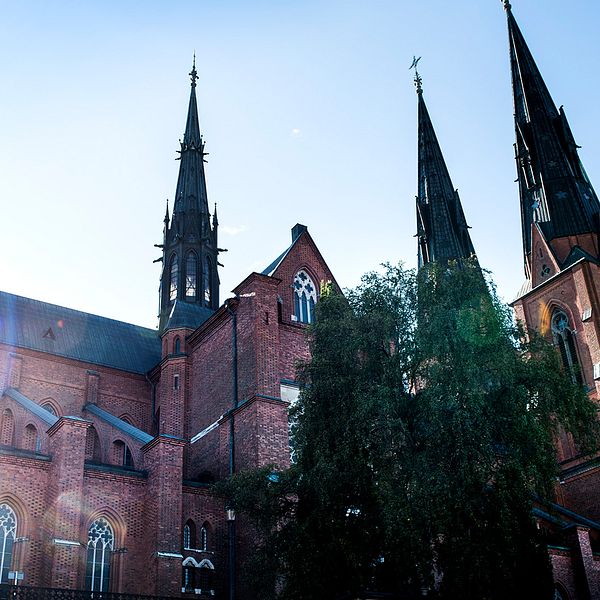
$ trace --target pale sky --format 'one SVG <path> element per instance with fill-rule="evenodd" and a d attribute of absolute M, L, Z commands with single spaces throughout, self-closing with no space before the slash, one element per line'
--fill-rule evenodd
<path fill-rule="evenodd" d="M 415 218 L 417 101 L 409 68 L 413 55 L 422 56 L 420 67 L 428 107 L 454 183 L 459 190 L 480 263 L 492 272 L 502 298 L 512 300 L 523 280 L 518 195 L 512 145 L 514 141 L 506 21 L 500 0 L 292 0 L 94 1 L 0 0 L 0 178 L 1 220 L 0 289 L 137 324 L 156 327 L 160 266 L 151 262 L 159 256 L 165 200 L 174 196 L 178 166 L 174 159 L 185 124 L 192 53 L 197 52 L 199 118 L 209 154 L 206 170 L 210 204 L 218 202 L 221 246 L 230 250 L 222 256 L 221 299 L 252 270 L 261 270 L 290 243 L 290 229 L 297 221 L 306 224 L 339 283 L 346 288 L 356 285 L 363 273 L 386 261 L 416 266 Z M 600 83 L 598 79 L 600 3 L 590 0 L 513 0 L 513 10 L 557 105 L 564 105 L 589 176 L 600 192 Z"/>

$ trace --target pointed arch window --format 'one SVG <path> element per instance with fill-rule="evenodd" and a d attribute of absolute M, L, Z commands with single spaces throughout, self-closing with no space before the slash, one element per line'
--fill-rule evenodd
<path fill-rule="evenodd" d="M 581 370 L 579 363 L 575 341 L 574 332 L 570 326 L 568 317 L 564 311 L 558 309 L 552 314 L 551 326 L 554 343 L 558 347 L 565 370 L 568 372 L 575 383 L 582 383 Z"/>
<path fill-rule="evenodd" d="M 113 529 L 106 519 L 100 518 L 91 523 L 88 533 L 88 545 L 86 571 L 86 588 L 92 591 L 105 592 L 109 590 L 111 554 L 114 549 L 114 534 Z"/>
<path fill-rule="evenodd" d="M 301 323 L 312 323 L 314 320 L 314 311 L 317 300 L 317 295 L 316 288 L 311 278 L 304 270 L 300 270 L 296 275 L 293 282 L 294 296 L 294 305 L 296 320 Z"/>
<path fill-rule="evenodd" d="M 177 295 L 179 269 L 178 258 L 177 254 L 174 254 L 171 259 L 170 266 L 170 275 L 169 294 L 169 298 L 171 301 L 176 299 Z"/>
<path fill-rule="evenodd" d="M 183 531 L 183 539 L 184 549 L 194 549 L 196 546 L 196 527 L 194 521 L 190 519 L 185 523 Z"/>
<path fill-rule="evenodd" d="M 197 259 L 195 253 L 189 252 L 187 256 L 186 263 L 185 292 L 185 297 L 188 299 L 195 299 L 197 292 Z"/>
<path fill-rule="evenodd" d="M 9 583 L 8 574 L 12 567 L 14 543 L 16 538 L 17 520 L 14 510 L 8 504 L 4 503 L 0 505 L 0 583 Z"/>
<path fill-rule="evenodd" d="M 208 549 L 208 526 L 206 522 L 202 527 L 200 533 L 200 544 L 199 549 L 203 551 L 207 551 Z"/>
<path fill-rule="evenodd" d="M 208 256 L 204 258 L 203 280 L 203 284 L 204 304 L 207 308 L 211 306 L 212 292 L 212 267 L 211 262 Z"/>

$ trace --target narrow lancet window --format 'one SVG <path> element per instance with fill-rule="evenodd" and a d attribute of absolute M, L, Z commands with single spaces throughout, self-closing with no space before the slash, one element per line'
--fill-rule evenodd
<path fill-rule="evenodd" d="M 203 278 L 203 284 L 204 302 L 205 306 L 210 308 L 211 304 L 211 296 L 212 288 L 211 290 L 212 274 L 212 266 L 209 258 L 205 257 L 204 263 Z"/>
<path fill-rule="evenodd" d="M 186 299 L 195 299 L 197 291 L 197 262 L 196 255 L 192 252 L 187 254 L 186 267 L 185 290 Z"/>
<path fill-rule="evenodd" d="M 177 296 L 178 282 L 179 267 L 177 254 L 174 254 L 171 259 L 170 268 L 170 275 L 169 298 L 171 301 L 176 299 Z"/>
<path fill-rule="evenodd" d="M 570 374 L 574 382 L 578 383 L 582 383 L 581 371 L 578 359 L 574 335 L 574 331 L 570 328 L 568 316 L 561 310 L 555 310 L 552 316 L 551 326 L 555 345 L 558 347 L 565 370 Z"/>

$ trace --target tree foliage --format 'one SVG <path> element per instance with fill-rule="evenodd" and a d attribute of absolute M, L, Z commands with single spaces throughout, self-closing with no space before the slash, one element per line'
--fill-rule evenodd
<path fill-rule="evenodd" d="M 372 588 L 418 598 L 425 589 L 430 597 L 482 600 L 511 597 L 552 598 L 552 580 L 546 549 L 532 517 L 533 494 L 551 497 L 557 470 L 554 443 L 560 425 L 573 433 L 583 451 L 592 451 L 598 430 L 593 404 L 562 370 L 556 350 L 540 337 L 526 338 L 475 265 L 432 266 L 418 272 L 387 266 L 385 274 L 367 274 L 358 288 L 344 296 L 328 292 L 317 305 L 317 320 L 310 330 L 311 360 L 300 369 L 303 387 L 298 403 L 290 409 L 295 463 L 289 471 L 274 478 L 268 469 L 238 476 L 221 488 L 250 517 L 260 536 L 254 572 L 261 599 L 282 598 L 293 600 L 356 598 L 359 591 Z"/>

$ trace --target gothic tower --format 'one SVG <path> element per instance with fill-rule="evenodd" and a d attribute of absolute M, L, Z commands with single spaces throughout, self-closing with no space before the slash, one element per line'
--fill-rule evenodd
<path fill-rule="evenodd" d="M 458 192 L 453 185 L 423 97 L 422 81 L 417 71 L 415 80 L 418 98 L 418 194 L 416 202 L 418 250 L 418 264 L 419 268 L 432 261 L 464 260 L 476 255 L 470 236 Z"/>
<path fill-rule="evenodd" d="M 563 108 L 557 109 L 515 19 L 509 1 L 504 0 L 508 24 L 516 138 L 515 148 L 522 223 L 523 251 L 526 281 L 513 305 L 517 317 L 529 331 L 538 331 L 557 346 L 566 372 L 575 380 L 584 385 L 592 398 L 597 398 L 600 390 L 600 274 L 599 227 L 600 203 L 579 158 L 576 145 Z M 597 500 L 600 489 L 600 461 L 580 454 L 576 442 L 566 431 L 559 440 L 558 454 L 561 468 L 558 500 L 572 509 L 593 519 L 600 519 L 600 504 Z"/>
<path fill-rule="evenodd" d="M 509 1 L 504 1 L 507 15 L 513 89 L 516 138 L 515 148 L 520 196 L 525 274 L 534 287 L 550 275 L 567 267 L 575 260 L 584 255 L 594 259 L 599 257 L 598 232 L 600 205 L 578 155 L 576 144 L 563 108 L 557 109 L 513 15 Z M 557 263 L 555 270 L 543 256 L 543 250 L 536 248 L 535 238 L 540 235 Z"/>
<path fill-rule="evenodd" d="M 206 313 L 195 309 L 217 310 L 219 303 L 219 292 L 217 230 L 218 226 L 216 207 L 212 219 L 209 211 L 204 167 L 205 157 L 203 137 L 200 132 L 196 96 L 196 82 L 198 78 L 194 60 L 193 68 L 190 73 L 191 81 L 190 99 L 184 136 L 180 144 L 179 156 L 180 164 L 174 204 L 171 219 L 167 208 L 164 223 L 163 253 L 162 260 L 163 265 L 160 288 L 159 328 L 163 332 L 175 305 L 186 306 L 188 314 L 196 312 Z"/>

